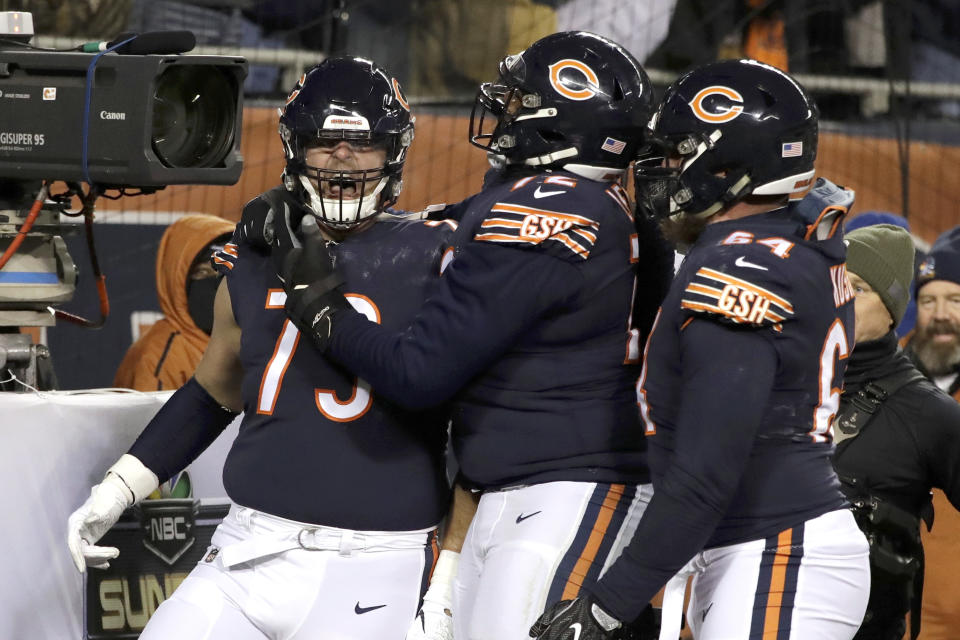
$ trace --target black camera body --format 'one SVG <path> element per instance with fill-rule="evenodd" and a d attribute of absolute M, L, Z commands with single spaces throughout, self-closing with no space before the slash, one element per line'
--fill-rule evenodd
<path fill-rule="evenodd" d="M 0 48 L 0 179 L 46 179 L 94 183 L 103 187 L 160 187 L 173 184 L 235 184 L 243 168 L 240 144 L 242 113 L 242 87 L 247 61 L 236 56 L 126 55 L 36 51 Z"/>

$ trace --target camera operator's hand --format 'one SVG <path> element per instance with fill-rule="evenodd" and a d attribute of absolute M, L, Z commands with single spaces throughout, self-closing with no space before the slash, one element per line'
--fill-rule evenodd
<path fill-rule="evenodd" d="M 344 312 L 352 312 L 352 307 L 338 288 L 344 280 L 335 269 L 325 242 L 314 216 L 305 216 L 300 227 L 303 246 L 293 233 L 274 247 L 275 262 L 281 261 L 283 285 L 287 295 L 285 309 L 287 314 L 302 333 L 308 335 L 322 352 L 327 349 L 335 316 Z M 297 245 L 286 250 L 288 241 Z"/>

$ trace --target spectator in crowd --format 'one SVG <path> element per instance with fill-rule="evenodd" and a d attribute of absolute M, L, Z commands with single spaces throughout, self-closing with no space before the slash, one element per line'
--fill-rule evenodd
<path fill-rule="evenodd" d="M 583 30 L 607 37 L 619 43 L 642 63 L 665 39 L 677 0 L 647 0 L 643 2 L 624 3 L 620 0 L 562 0 L 556 9 L 557 30 Z"/>
<path fill-rule="evenodd" d="M 229 240 L 235 225 L 221 218 L 203 214 L 184 216 L 170 225 L 163 235 L 158 249 L 156 265 L 156 287 L 159 304 L 164 316 L 130 347 L 120 364 L 114 378 L 114 386 L 145 391 L 174 390 L 186 383 L 192 375 L 207 345 L 212 328 L 214 299 L 218 280 L 211 262 L 212 254 Z"/>
<path fill-rule="evenodd" d="M 414 5 L 410 27 L 410 82 L 412 94 L 425 97 L 473 96 L 478 85 L 487 77 L 490 61 L 523 50 L 539 38 L 556 31 L 556 17 L 553 2 L 534 0 L 488 0 L 482 3 L 471 0 L 421 0 Z"/>
<path fill-rule="evenodd" d="M 902 216 L 883 211 L 866 211 L 853 217 L 845 222 L 845 230 L 849 232 L 862 227 L 880 224 L 893 224 L 910 232 L 909 222 Z M 910 299 L 899 323 L 895 328 L 896 333 L 898 337 L 903 337 L 913 330 L 916 320 L 916 302 L 914 292 L 910 289 Z M 921 262 L 929 249 L 929 244 L 911 233 L 910 236 L 914 246 L 914 273 L 918 269 Z"/>
<path fill-rule="evenodd" d="M 937 239 L 928 255 L 921 264 L 916 278 L 915 293 L 918 307 L 916 329 L 904 339 L 905 351 L 920 371 L 941 389 L 960 402 L 960 225 L 945 232 Z M 922 620 L 925 638 L 953 638 L 960 627 L 960 591 L 956 588 L 960 565 L 956 560 L 957 542 L 960 538 L 960 514 L 952 508 L 949 498 L 942 491 L 934 491 L 933 506 L 938 515 L 935 530 L 922 533 L 926 559 L 925 568 Z"/>
<path fill-rule="evenodd" d="M 953 506 L 960 505 L 960 406 L 924 377 L 898 348 L 895 328 L 907 305 L 913 271 L 914 247 L 910 234 L 899 226 L 880 224 L 859 228 L 847 234 L 847 270 L 856 298 L 855 348 L 850 356 L 834 432 L 837 446 L 833 462 L 858 522 L 871 544 L 871 593 L 867 610 L 857 640 L 901 640 L 906 630 L 906 613 L 910 611 L 911 638 L 916 638 L 920 624 L 920 610 L 923 587 L 923 553 L 920 536 L 920 519 L 932 523 L 931 487 L 943 488 Z"/>
<path fill-rule="evenodd" d="M 23 0 L 20 9 L 33 13 L 34 31 L 37 35 L 49 36 L 87 37 L 94 36 L 109 39 L 125 30 L 131 10 L 131 0 Z M 10 9 L 17 8 L 15 3 Z M 3 2 L 4 10 L 8 8 Z"/>

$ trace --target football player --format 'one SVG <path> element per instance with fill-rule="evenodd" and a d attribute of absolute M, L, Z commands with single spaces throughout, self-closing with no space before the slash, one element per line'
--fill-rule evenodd
<path fill-rule="evenodd" d="M 402 169 L 413 134 L 413 119 L 397 81 L 368 59 L 330 58 L 303 74 L 280 113 L 279 127 L 286 156 L 284 184 L 249 203 L 232 242 L 212 258 L 224 277 L 217 293 L 213 336 L 193 379 L 175 393 L 69 521 L 68 543 L 78 569 L 104 565 L 118 550 L 94 545 L 125 510 L 195 458 L 242 409 L 244 418 L 224 466 L 224 485 L 234 505 L 214 534 L 210 551 L 152 618 L 140 638 L 370 638 L 402 640 L 415 614 L 435 557 L 434 531 L 447 506 L 449 493 L 443 462 L 447 417 L 444 410 L 404 410 L 382 399 L 366 381 L 329 362 L 310 346 L 284 312 L 285 294 L 268 251 L 249 241 L 259 232 L 247 223 L 274 215 L 300 234 L 320 238 L 323 254 L 335 255 L 346 299 L 369 322 L 397 331 L 414 318 L 427 287 L 436 279 L 455 224 L 405 220 L 386 211 L 400 191 Z M 296 234 L 284 240 L 304 249 Z"/>
<path fill-rule="evenodd" d="M 655 494 L 624 555 L 579 599 L 551 604 L 529 635 L 552 640 L 569 637 L 573 627 L 581 640 L 607 639 L 686 564 L 686 569 L 668 585 L 664 603 L 664 637 L 676 638 L 679 616 L 667 615 L 691 572 L 694 576 L 687 617 L 696 638 L 847 639 L 854 637 L 865 610 L 870 585 L 867 544 L 852 517 L 831 466 L 831 431 L 847 357 L 853 347 L 853 293 L 846 278 L 841 219 L 852 202 L 852 193 L 820 180 L 809 197 L 794 203 L 788 199 L 812 185 L 819 118 L 814 104 L 796 80 L 777 69 L 749 59 L 703 65 L 684 75 L 668 89 L 651 124 L 665 152 L 663 162 L 646 162 L 636 170 L 638 194 L 664 219 L 676 239 L 691 246 L 663 304 L 648 343 L 636 395 L 646 429 Z"/>
<path fill-rule="evenodd" d="M 488 177 L 482 191 L 461 204 L 455 256 L 414 322 L 402 332 L 376 324 L 349 308 L 329 267 L 296 265 L 286 270 L 287 312 L 321 350 L 400 404 L 425 408 L 454 398 L 453 445 L 465 484 L 482 495 L 463 547 L 452 598 L 455 637 L 504 640 L 523 638 L 547 601 L 577 596 L 583 586 L 593 584 L 629 538 L 651 495 L 643 441 L 633 390 L 643 340 L 672 272 L 672 255 L 647 219 L 636 215 L 620 183 L 642 140 L 652 107 L 651 84 L 638 62 L 618 44 L 584 31 L 552 34 L 500 62 L 498 81 L 481 85 L 471 122 L 471 141 L 503 163 L 500 173 Z"/>

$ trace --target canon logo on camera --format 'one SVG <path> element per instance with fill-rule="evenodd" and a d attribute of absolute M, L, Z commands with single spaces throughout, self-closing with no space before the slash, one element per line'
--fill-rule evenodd
<path fill-rule="evenodd" d="M 104 120 L 126 120 L 126 113 L 122 112 L 114 112 L 103 110 L 100 113 L 100 118 Z"/>

